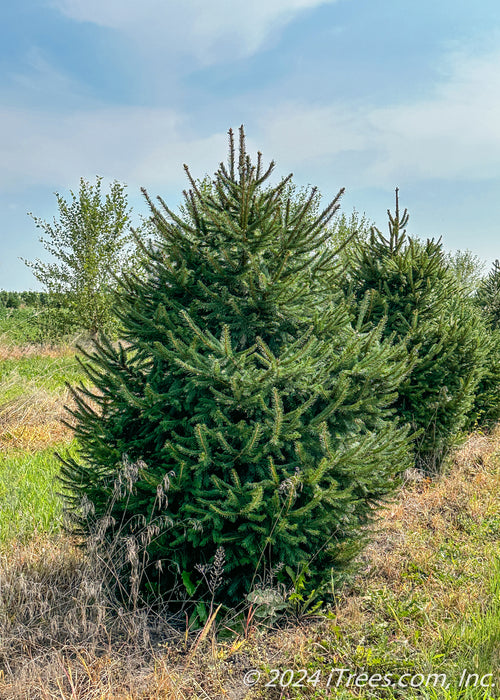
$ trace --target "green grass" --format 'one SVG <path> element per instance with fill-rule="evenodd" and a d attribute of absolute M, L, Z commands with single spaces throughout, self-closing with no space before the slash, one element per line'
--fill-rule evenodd
<path fill-rule="evenodd" d="M 42 389 L 52 392 L 59 392 L 65 389 L 65 383 L 68 382 L 73 385 L 85 380 L 85 376 L 74 355 L 68 355 L 59 357 L 35 356 L 30 356 L 3 360 L 0 364 L 0 404 L 22 395 L 26 393 L 26 388 L 28 384 L 31 390 Z"/>
<path fill-rule="evenodd" d="M 376 659 L 377 653 L 372 650 L 378 648 L 382 664 L 378 672 L 382 674 L 393 666 L 397 669 L 396 678 L 403 673 L 420 674 L 425 677 L 420 689 L 390 690 L 375 697 L 424 699 L 429 700 L 498 700 L 500 696 L 500 560 L 496 558 L 491 561 L 491 577 L 487 583 L 487 594 L 485 600 L 476 604 L 461 621 L 453 620 L 448 624 L 442 623 L 436 642 L 427 648 L 423 645 L 419 648 L 417 639 L 412 654 L 409 648 L 406 656 L 391 653 L 387 638 L 375 632 L 371 641 L 370 660 Z M 435 688 L 433 674 L 446 674 L 446 685 L 436 678 Z M 405 620 L 400 610 L 397 618 L 401 625 L 401 631 L 405 630 Z M 423 624 L 433 625 L 432 615 Z M 368 693 L 361 693 L 359 697 L 373 697 Z M 481 679 L 489 687 L 480 687 Z M 427 688 L 424 681 L 430 677 Z M 388 650 L 382 655 L 382 649 Z"/>
<path fill-rule="evenodd" d="M 25 541 L 36 533 L 44 532 L 51 535 L 61 527 L 62 507 L 61 500 L 57 494 L 59 488 L 56 478 L 61 464 L 55 455 L 55 448 L 64 448 L 65 444 L 48 446 L 38 451 L 17 449 L 6 442 L 2 445 L 5 451 L 0 453 L 0 545 L 15 538 Z M 51 419 L 52 414 L 65 399 L 65 381 L 74 385 L 84 380 L 84 375 L 73 354 L 60 354 L 56 351 L 55 356 L 36 354 L 5 359 L 0 362 L 0 415 L 3 421 L 2 431 L 18 430 L 17 420 L 28 420 L 30 428 L 39 428 L 43 434 L 44 422 Z M 11 402 L 17 400 L 24 402 L 17 415 L 10 417 Z"/>
<path fill-rule="evenodd" d="M 487 583 L 485 600 L 478 603 L 459 621 L 458 615 L 447 622 L 441 620 L 436 640 L 428 646 L 419 642 L 420 635 L 414 634 L 415 618 L 423 630 L 436 624 L 432 612 L 423 614 L 425 597 L 418 589 L 404 601 L 382 600 L 373 608 L 371 629 L 364 646 L 358 646 L 351 661 L 358 674 L 365 672 L 370 676 L 377 672 L 383 676 L 392 671 L 396 684 L 403 674 L 418 675 L 414 681 L 417 685 L 423 675 L 422 687 L 418 688 L 379 690 L 378 695 L 368 690 L 358 691 L 360 698 L 378 697 L 391 699 L 412 698 L 423 698 L 431 700 L 498 700 L 500 691 L 500 561 L 494 558 L 491 563 L 491 577 Z M 408 644 L 399 644 L 393 627 L 382 624 L 391 605 L 399 637 L 408 637 Z M 445 688 L 440 678 L 434 681 L 434 674 L 446 674 Z M 486 686 L 492 683 L 491 687 L 480 688 L 480 678 Z M 352 692 L 338 697 L 354 697 Z M 411 679 L 404 679 L 407 686 Z M 414 620 L 409 622 L 409 615 Z"/>
<path fill-rule="evenodd" d="M 441 635 L 440 644 L 441 653 L 443 657 L 449 659 L 450 668 L 449 675 L 454 677 L 450 690 L 442 695 L 445 699 L 487 697 L 500 698 L 500 561 L 497 557 L 491 561 L 492 569 L 488 587 L 486 601 L 477 605 L 463 621 L 453 624 L 450 629 L 445 629 Z M 471 673 L 478 674 L 479 678 L 483 678 L 488 674 L 493 673 L 492 681 L 495 685 L 488 694 L 477 687 L 461 690 L 458 686 L 461 677 L 457 678 L 457 671 L 460 670 L 460 677 L 465 669 Z"/>
<path fill-rule="evenodd" d="M 55 454 L 55 447 L 51 447 L 32 454 L 21 451 L 14 451 L 0 454 L 0 545 L 15 538 L 26 542 L 36 533 L 52 534 L 60 530 L 62 522 L 62 501 L 58 495 L 59 485 L 56 478 L 61 465 Z M 66 443 L 58 446 L 63 451 L 66 447 Z M 75 449 L 73 444 L 69 449 Z"/>

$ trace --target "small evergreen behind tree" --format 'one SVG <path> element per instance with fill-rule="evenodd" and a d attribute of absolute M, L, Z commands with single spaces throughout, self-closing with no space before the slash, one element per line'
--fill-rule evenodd
<path fill-rule="evenodd" d="M 495 260 L 492 268 L 488 275 L 484 278 L 479 286 L 477 297 L 477 304 L 481 309 L 491 329 L 500 329 L 500 260 Z"/>
<path fill-rule="evenodd" d="M 465 294 L 461 294 L 458 280 L 448 264 L 440 241 L 430 240 L 423 242 L 406 235 L 406 228 L 409 218 L 407 210 L 400 214 L 397 189 L 395 216 L 389 211 L 389 236 L 385 237 L 375 226 L 368 240 L 359 244 L 350 266 L 350 288 L 355 309 L 366 309 L 365 321 L 370 328 L 385 319 L 384 335 L 401 343 L 402 352 L 407 352 L 413 357 L 414 367 L 400 388 L 397 406 L 399 415 L 416 433 L 416 464 L 428 472 L 437 472 L 460 431 L 467 423 L 473 404 L 476 389 L 483 373 L 486 353 L 484 325 Z"/>
<path fill-rule="evenodd" d="M 117 311 L 124 329 L 124 344 L 116 348 L 103 337 L 83 363 L 96 388 L 74 390 L 80 458 L 64 460 L 62 476 L 75 519 L 86 532 L 81 502 L 90 502 L 97 518 L 110 512 L 121 532 L 131 534 L 138 523 L 158 523 L 158 533 L 148 546 L 149 567 L 141 584 L 166 593 L 181 584 L 198 598 L 211 593 L 206 570 L 225 557 L 224 573 L 216 595 L 228 603 L 237 603 L 273 569 L 305 574 L 314 588 L 330 582 L 362 547 L 377 505 L 393 493 L 399 472 L 408 465 L 408 433 L 395 422 L 391 404 L 408 367 L 389 341 L 382 340 L 380 327 L 365 334 L 353 328 L 341 296 L 332 296 L 324 280 L 331 277 L 335 251 L 323 245 L 341 193 L 313 218 L 309 217 L 315 192 L 298 206 L 283 196 L 289 177 L 273 188 L 266 185 L 274 164 L 264 170 L 260 153 L 256 165 L 247 156 L 242 128 L 237 151 L 231 130 L 228 166 L 221 164 L 211 187 L 200 188 L 187 171 L 191 185 L 179 217 L 159 197 L 159 207 L 148 198 L 158 242 L 148 249 L 147 279 L 127 275 L 117 300 Z M 125 499 L 115 497 L 120 478 L 131 484 Z M 123 475 L 123 462 L 137 468 Z"/>
<path fill-rule="evenodd" d="M 480 283 L 475 299 L 476 306 L 484 318 L 488 330 L 485 336 L 485 344 L 487 351 L 484 373 L 478 386 L 470 422 L 468 427 L 472 428 L 478 425 L 483 428 L 493 428 L 500 419 L 500 277 L 500 262 L 496 259 L 490 272 Z"/>

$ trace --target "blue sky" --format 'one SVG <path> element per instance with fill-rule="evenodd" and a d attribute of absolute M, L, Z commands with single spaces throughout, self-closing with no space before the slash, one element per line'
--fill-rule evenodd
<path fill-rule="evenodd" d="M 38 288 L 31 273 L 18 258 L 46 258 L 29 211 L 47 220 L 58 213 L 54 193 L 77 189 L 80 177 L 93 180 L 96 175 L 125 182 L 136 215 L 147 212 L 138 190 L 142 185 L 175 208 L 186 183 L 182 165 L 186 162 L 195 176 L 212 173 L 226 156 L 228 128 L 245 124 L 250 151 L 276 161 L 277 175 L 292 173 L 298 185 L 316 184 L 327 199 L 346 186 L 342 209 L 348 214 L 355 208 L 385 230 L 387 208 L 393 206 L 395 186 L 399 186 L 401 204 L 410 210 L 409 232 L 423 237 L 442 236 L 447 249 L 469 249 L 489 263 L 500 254 L 500 4 L 497 0 L 420 0 L 414 3 L 390 0 L 93 0 L 21 0 L 0 3 L 0 204 L 1 224 L 0 289 Z"/>

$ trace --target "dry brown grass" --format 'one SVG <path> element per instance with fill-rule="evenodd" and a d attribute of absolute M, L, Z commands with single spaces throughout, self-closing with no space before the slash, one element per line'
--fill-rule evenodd
<path fill-rule="evenodd" d="M 211 632 L 201 643 L 198 634 L 187 635 L 166 622 L 164 615 L 145 609 L 126 613 L 104 587 L 98 569 L 90 567 L 81 549 L 66 536 L 55 539 L 38 538 L 26 546 L 13 545 L 0 556 L 0 700 L 47 700 L 51 698 L 93 700 L 99 698 L 139 700 L 153 699 L 238 697 L 229 692 L 234 665 L 232 660 L 239 645 L 233 641 L 226 644 L 216 643 Z M 188 653 L 195 648 L 195 656 Z"/>
<path fill-rule="evenodd" d="M 39 388 L 31 388 L 27 382 L 25 393 L 21 396 L 11 399 L 0 406 L 0 450 L 15 448 L 30 451 L 36 451 L 61 441 L 71 439 L 72 433 L 68 427 L 62 424 L 61 420 L 69 418 L 64 407 L 70 404 L 70 395 L 68 391 L 55 393 Z"/>
<path fill-rule="evenodd" d="M 72 431 L 62 421 L 71 423 L 72 419 L 65 408 L 74 406 L 74 401 L 69 391 L 62 387 L 53 390 L 49 383 L 45 386 L 40 386 L 39 380 L 29 380 L 22 377 L 15 369 L 1 381 L 2 396 L 15 396 L 0 403 L 0 451 L 18 449 L 34 452 L 64 441 L 72 440 Z M 57 359 L 75 356 L 75 346 L 28 345 L 22 346 L 0 344 L 0 361 L 8 359 L 43 358 Z M 57 366 L 53 372 L 59 373 Z"/>
<path fill-rule="evenodd" d="M 68 417 L 63 406 L 70 404 L 70 395 L 68 391 L 50 391 L 40 387 L 36 383 L 20 379 L 15 372 L 2 382 L 2 393 L 8 393 L 10 387 L 16 388 L 22 383 L 22 394 L 2 403 L 0 407 L 0 450 L 20 449 L 32 452 L 71 438 L 71 431 L 60 422 Z M 69 345 L 40 345 L 30 344 L 21 346 L 10 343 L 0 343 L 0 360 L 17 360 L 27 358 L 60 358 L 74 355 L 75 349 Z"/>
<path fill-rule="evenodd" d="M 500 446 L 500 428 L 492 436 L 473 434 L 456 454 L 447 472 L 440 478 L 433 480 L 426 478 L 408 482 L 400 492 L 396 501 L 382 513 L 378 530 L 362 557 L 368 564 L 364 573 L 393 584 L 401 581 L 401 570 L 407 569 L 410 562 L 430 572 L 429 582 L 432 581 L 431 569 L 435 553 L 441 544 L 448 544 L 451 536 L 458 545 L 461 539 L 470 537 L 470 527 L 487 513 L 500 514 L 500 472 L 499 468 Z M 475 566 L 475 561 L 470 559 L 471 566 Z"/>
<path fill-rule="evenodd" d="M 383 511 L 373 540 L 360 559 L 360 571 L 338 598 L 330 618 L 318 620 L 304 618 L 282 630 L 268 630 L 253 618 L 239 634 L 226 641 L 217 641 L 211 629 L 204 638 L 187 635 L 143 611 L 131 617 L 121 615 L 100 584 L 98 571 L 87 567 L 82 553 L 66 536 L 53 541 L 37 539 L 25 547 L 14 545 L 0 557 L 0 699 L 5 700 L 65 700 L 228 699 L 292 697 L 280 691 L 275 695 L 243 686 L 244 671 L 254 668 L 305 668 L 315 659 L 326 657 L 328 664 L 352 665 L 382 627 L 384 653 L 400 656 L 417 654 L 417 647 L 430 648 L 439 637 L 441 629 L 464 616 L 487 594 L 486 583 L 494 550 L 500 553 L 500 429 L 490 436 L 472 435 L 456 456 L 448 473 L 433 481 L 413 476 L 401 491 L 397 500 Z M 418 610 L 405 611 L 404 606 L 417 599 Z M 220 633 L 223 621 L 215 620 Z"/>
<path fill-rule="evenodd" d="M 0 337 L 0 361 L 10 359 L 18 359 L 30 357 L 43 357 L 58 358 L 68 356 L 75 353 L 74 347 L 70 345 L 52 344 L 33 344 L 17 345 L 11 342 L 2 342 Z"/>

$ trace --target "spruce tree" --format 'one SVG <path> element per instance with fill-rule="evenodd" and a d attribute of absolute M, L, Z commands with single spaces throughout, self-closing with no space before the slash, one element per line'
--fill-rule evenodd
<path fill-rule="evenodd" d="M 156 205 L 145 192 L 157 233 L 156 245 L 148 247 L 147 278 L 127 275 L 117 298 L 117 312 L 125 332 L 117 348 L 103 337 L 82 362 L 96 389 L 74 389 L 76 433 L 80 447 L 79 457 L 65 459 L 61 475 L 76 522 L 86 532 L 81 503 L 90 502 L 98 518 L 109 512 L 123 533 L 132 532 L 137 522 L 150 522 L 154 510 L 160 511 L 162 528 L 148 547 L 149 577 L 164 594 L 181 585 L 198 597 L 211 594 L 205 571 L 224 556 L 224 574 L 217 595 L 228 603 L 238 603 L 271 568 L 306 572 L 311 586 L 326 584 L 361 549 L 377 506 L 393 493 L 399 472 L 407 466 L 408 432 L 396 423 L 391 406 L 408 366 L 377 327 L 366 334 L 352 327 L 344 301 L 329 290 L 336 252 L 325 246 L 329 223 L 337 210 L 341 192 L 324 210 L 311 217 L 315 193 L 298 205 L 282 196 L 290 176 L 271 188 L 267 184 L 275 163 L 264 170 L 260 153 L 254 165 L 247 154 L 242 128 L 237 149 L 230 130 L 228 166 L 221 164 L 210 187 L 199 187 L 186 168 L 191 187 L 179 216 L 159 197 Z M 126 499 L 114 498 L 121 475 L 132 483 Z M 132 478 L 120 471 L 123 461 L 137 465 Z"/>
<path fill-rule="evenodd" d="M 491 329 L 500 329 L 500 260 L 495 260 L 492 268 L 488 275 L 484 278 L 479 286 L 477 297 L 477 304 L 482 311 Z"/>
<path fill-rule="evenodd" d="M 405 230 L 409 220 L 407 209 L 400 213 L 397 189 L 395 215 L 389 211 L 389 237 L 385 236 L 374 226 L 368 240 L 358 244 L 350 265 L 350 288 L 355 310 L 364 310 L 366 327 L 372 327 L 385 320 L 384 335 L 400 343 L 402 352 L 407 352 L 412 359 L 413 369 L 400 387 L 397 408 L 400 417 L 409 424 L 416 435 L 415 452 L 417 466 L 428 472 L 438 471 L 462 428 L 467 425 L 478 383 L 483 373 L 486 350 L 484 343 L 484 327 L 468 300 L 461 295 L 456 277 L 449 268 L 440 240 L 429 239 L 424 242 L 408 236 Z"/>
<path fill-rule="evenodd" d="M 485 333 L 485 346 L 487 350 L 484 372 L 477 389 L 469 427 L 493 428 L 500 419 L 500 282 L 500 261 L 496 260 L 490 272 L 480 283 L 474 303 L 484 319 L 487 329 Z"/>

